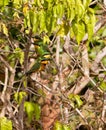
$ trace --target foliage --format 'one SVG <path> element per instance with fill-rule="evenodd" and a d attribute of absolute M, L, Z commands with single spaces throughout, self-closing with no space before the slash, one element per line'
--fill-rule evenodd
<path fill-rule="evenodd" d="M 77 107 L 78 108 L 82 106 L 83 102 L 80 98 L 80 96 L 78 95 L 70 94 L 69 96 L 69 100 L 70 99 L 72 103 L 71 104 L 73 108 Z"/>
<path fill-rule="evenodd" d="M 24 92 L 18 92 L 20 93 L 16 92 L 14 95 L 14 100 L 19 104 L 21 104 L 22 101 L 27 94 Z"/>
<path fill-rule="evenodd" d="M 9 121 L 6 117 L 2 117 L 1 119 L 0 117 L 0 130 L 12 130 L 12 123 L 10 119 Z"/>
<path fill-rule="evenodd" d="M 22 13 L 24 16 L 24 25 L 26 34 L 29 34 L 31 30 L 33 32 L 31 33 L 38 34 L 45 33 L 49 36 L 53 33 L 57 33 L 57 35 L 64 36 L 65 34 L 66 36 L 69 31 L 74 32 L 74 34 L 76 37 L 77 42 L 80 43 L 86 33 L 88 33 L 89 37 L 89 39 L 91 39 L 93 34 L 93 30 L 95 23 L 95 18 L 94 11 L 93 9 L 89 7 L 91 0 L 87 1 L 83 0 L 84 1 L 78 0 L 80 1 L 69 0 L 59 1 L 57 0 L 53 1 L 41 0 L 43 1 L 38 0 L 32 1 L 34 2 L 28 1 L 21 1 L 23 0 L 18 1 L 10 2 L 8 0 L 4 2 L 1 2 L 2 11 L 3 13 L 7 13 L 6 10 L 8 10 L 12 9 L 7 6 L 6 8 L 6 5 L 9 5 L 10 7 L 14 7 L 23 11 Z M 16 20 L 22 18 L 20 12 L 13 10 L 12 11 L 13 15 L 12 19 Z M 8 30 L 4 22 L 2 25 L 2 26 L 4 34 L 8 36 Z M 70 28 L 68 26 L 72 27 L 70 31 Z M 73 37 L 73 35 L 70 36 Z"/>
<path fill-rule="evenodd" d="M 71 130 L 71 128 L 67 125 L 61 123 L 57 121 L 54 126 L 54 130 Z"/>
<path fill-rule="evenodd" d="M 28 116 L 28 121 L 31 122 L 33 117 L 35 117 L 36 120 L 39 120 L 40 118 L 41 110 L 40 106 L 36 103 L 29 102 L 25 102 L 24 105 L 25 110 Z"/>

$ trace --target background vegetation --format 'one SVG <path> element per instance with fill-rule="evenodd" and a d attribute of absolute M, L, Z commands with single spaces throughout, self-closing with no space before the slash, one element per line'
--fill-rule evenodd
<path fill-rule="evenodd" d="M 105 27 L 106 19 L 106 4 L 99 0 L 23 0 L 1 0 L 0 3 L 0 130 L 105 130 L 106 126 L 106 87 L 106 25 Z"/>

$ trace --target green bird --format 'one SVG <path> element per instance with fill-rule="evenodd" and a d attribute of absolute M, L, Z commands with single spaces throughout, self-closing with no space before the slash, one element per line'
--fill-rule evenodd
<path fill-rule="evenodd" d="M 27 73 L 26 71 L 26 75 L 28 75 L 35 72 L 39 72 L 44 70 L 46 66 L 49 62 L 50 58 L 48 55 L 44 55 L 43 57 L 39 57 L 35 62 L 31 68 Z"/>
<path fill-rule="evenodd" d="M 42 39 L 38 37 L 37 38 L 35 37 L 34 41 L 33 45 L 34 43 L 36 54 L 37 52 L 37 60 L 36 58 L 35 62 L 31 68 L 27 73 L 26 71 L 26 75 L 36 72 L 37 72 L 41 71 L 45 69 L 45 67 L 48 63 L 51 58 L 51 55 L 49 50 L 47 44 L 44 44 Z"/>

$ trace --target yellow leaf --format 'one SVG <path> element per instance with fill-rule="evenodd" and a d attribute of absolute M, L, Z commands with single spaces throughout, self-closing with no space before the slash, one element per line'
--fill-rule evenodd
<path fill-rule="evenodd" d="M 26 3 L 23 8 L 23 12 L 25 16 L 26 15 L 29 9 L 28 4 Z"/>
<path fill-rule="evenodd" d="M 7 37 L 8 35 L 8 30 L 5 24 L 3 22 L 2 25 L 3 32 Z"/>

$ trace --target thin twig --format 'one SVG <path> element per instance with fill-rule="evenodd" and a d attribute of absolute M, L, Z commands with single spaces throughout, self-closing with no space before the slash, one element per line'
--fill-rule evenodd
<path fill-rule="evenodd" d="M 82 57 L 82 66 L 84 71 L 84 75 L 89 76 L 89 63 L 88 52 L 87 45 L 85 44 L 83 44 Z"/>
<path fill-rule="evenodd" d="M 54 91 L 45 85 L 36 80 L 34 80 L 34 81 L 43 87 L 48 91 L 54 94 L 58 94 L 58 92 L 56 91 Z"/>
<path fill-rule="evenodd" d="M 5 81 L 3 89 L 1 96 L 3 102 L 5 102 L 5 95 L 7 87 L 8 81 L 8 68 L 5 67 Z"/>
<path fill-rule="evenodd" d="M 104 92 L 103 97 L 103 104 L 102 117 L 101 118 L 104 123 L 106 124 L 106 92 Z"/>
<path fill-rule="evenodd" d="M 97 0 L 93 0 L 95 1 L 91 2 L 89 6 L 91 6 L 97 3 L 99 1 Z"/>
<path fill-rule="evenodd" d="M 65 102 L 75 110 L 81 117 L 86 124 L 88 124 L 87 120 L 86 119 L 83 114 L 82 114 L 78 108 L 74 108 L 71 104 L 72 103 L 68 100 L 70 99 L 66 99 L 68 98 L 64 95 L 64 97 L 62 94 L 63 101 Z"/>
<path fill-rule="evenodd" d="M 57 40 L 56 53 L 56 62 L 59 67 L 59 59 L 60 47 L 60 36 L 57 36 Z"/>
<path fill-rule="evenodd" d="M 91 69 L 94 73 L 98 74 L 99 72 L 98 66 L 100 62 L 103 58 L 105 55 L 106 57 L 106 47 L 104 47 L 97 55 L 93 63 L 92 64 Z"/>
<path fill-rule="evenodd" d="M 105 17 L 104 19 L 99 20 L 96 24 L 94 28 L 94 34 L 102 27 L 103 27 L 106 22 L 106 21 Z M 83 43 L 88 40 L 88 34 L 86 34 L 83 39 L 82 41 Z"/>
<path fill-rule="evenodd" d="M 0 114 L 0 117 L 4 117 L 6 113 L 6 92 L 8 81 L 8 68 L 5 67 L 5 81 L 3 89 L 1 96 L 1 99 L 3 103 L 3 107 Z"/>
<path fill-rule="evenodd" d="M 3 62 L 5 66 L 9 69 L 9 71 L 13 73 L 14 70 L 13 69 L 5 59 L 0 55 L 0 59 L 2 63 Z"/>

